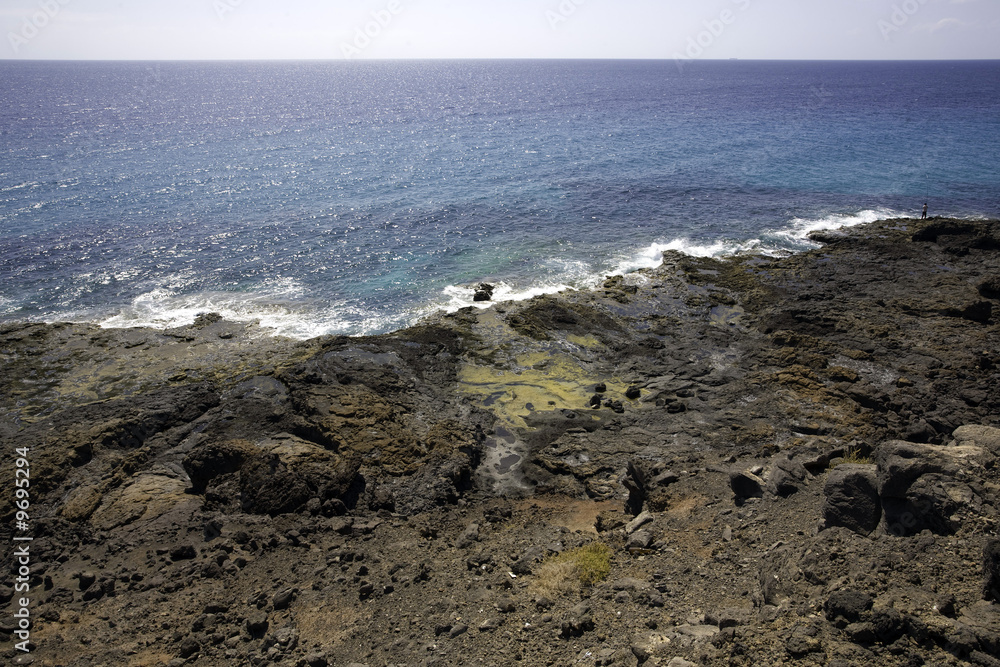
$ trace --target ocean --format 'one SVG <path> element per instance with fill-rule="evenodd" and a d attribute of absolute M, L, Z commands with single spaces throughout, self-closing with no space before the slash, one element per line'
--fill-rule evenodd
<path fill-rule="evenodd" d="M 836 62 L 674 61 L 511 61 L 155 62 L 0 61 L 0 321 L 86 321 L 114 327 L 183 325 L 204 311 L 261 323 L 270 333 L 300 338 L 324 334 L 375 335 L 407 326 L 434 312 L 472 305 L 474 284 L 495 283 L 497 299 L 521 299 L 546 292 L 593 287 L 608 275 L 656 265 L 664 249 L 719 256 L 745 251 L 780 255 L 809 249 L 808 231 L 898 216 L 918 216 L 925 200 L 932 216 L 1000 217 L 1000 62 Z"/>

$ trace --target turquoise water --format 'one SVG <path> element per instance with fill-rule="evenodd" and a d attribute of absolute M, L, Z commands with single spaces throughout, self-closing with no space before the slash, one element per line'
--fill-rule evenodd
<path fill-rule="evenodd" d="M 808 230 L 918 213 L 925 200 L 935 215 L 1000 218 L 1000 63 L 885 63 L 697 62 L 679 71 L 672 61 L 513 61 L 339 62 L 115 63 L 2 62 L 0 74 L 0 320 L 90 320 L 110 326 L 171 326 L 190 322 L 197 313 L 215 310 L 235 319 L 257 319 L 280 334 L 302 337 L 324 333 L 378 333 L 404 326 L 431 312 L 471 304 L 473 283 L 493 281 L 501 298 L 522 298 L 549 290 L 590 287 L 607 274 L 655 264 L 665 247 L 703 255 L 755 251 L 777 254 L 803 250 Z"/>

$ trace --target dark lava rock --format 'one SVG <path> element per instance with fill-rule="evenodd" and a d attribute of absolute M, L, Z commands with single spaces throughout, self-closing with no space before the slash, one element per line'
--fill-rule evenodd
<path fill-rule="evenodd" d="M 565 638 L 578 637 L 589 631 L 593 630 L 595 626 L 591 613 L 591 608 L 589 604 L 585 602 L 581 602 L 569 610 L 560 624 L 560 635 Z"/>
<path fill-rule="evenodd" d="M 983 598 L 986 600 L 1000 603 L 1000 539 L 990 539 L 984 547 L 983 566 L 984 579 L 983 586 Z"/>
<path fill-rule="evenodd" d="M 991 276 L 978 285 L 978 290 L 981 295 L 987 298 L 994 299 L 1000 299 L 1000 276 Z"/>
<path fill-rule="evenodd" d="M 182 658 L 189 658 L 201 650 L 201 646 L 197 640 L 189 637 L 181 642 L 179 653 Z"/>
<path fill-rule="evenodd" d="M 305 506 L 311 498 L 317 497 L 324 501 L 345 496 L 356 479 L 360 463 L 331 453 L 316 446 L 313 454 L 301 457 L 295 463 L 285 464 L 277 454 L 261 453 L 248 460 L 240 470 L 240 496 L 242 508 L 247 512 L 274 516 L 297 511 Z"/>
<path fill-rule="evenodd" d="M 169 554 L 170 559 L 175 562 L 177 561 L 194 559 L 197 555 L 195 548 L 191 545 L 178 545 L 170 549 Z"/>
<path fill-rule="evenodd" d="M 288 588 L 274 595 L 273 602 L 273 606 L 275 610 L 280 610 L 287 609 L 295 598 L 296 592 L 294 588 Z"/>
<path fill-rule="evenodd" d="M 882 514 L 882 508 L 877 489 L 877 471 L 875 465 L 843 464 L 829 472 L 824 489 L 825 500 L 823 507 L 824 527 L 842 526 L 860 534 L 869 534 L 878 527 Z"/>
<path fill-rule="evenodd" d="M 802 464 L 784 454 L 776 458 L 768 479 L 768 489 L 776 496 L 787 497 L 797 492 L 808 477 L 808 472 Z"/>
<path fill-rule="evenodd" d="M 951 317 L 955 317 L 968 320 L 979 323 L 988 323 L 992 315 L 993 304 L 988 301 L 979 301 L 958 307 L 949 308 L 945 310 L 944 314 Z"/>
<path fill-rule="evenodd" d="M 245 628 L 251 637 L 260 638 L 264 636 L 268 629 L 269 623 L 267 614 L 263 611 L 259 611 L 247 618 L 245 622 Z"/>
<path fill-rule="evenodd" d="M 762 497 L 764 492 L 765 484 L 761 478 L 747 471 L 739 471 L 730 474 L 730 485 L 737 499 L 744 499 L 758 497 Z"/>
<path fill-rule="evenodd" d="M 481 283 L 476 287 L 474 295 L 474 302 L 484 302 L 491 301 L 495 290 L 495 286 L 487 283 Z"/>
<path fill-rule="evenodd" d="M 183 460 L 183 466 L 191 480 L 194 493 L 204 493 L 209 483 L 218 476 L 234 473 L 240 470 L 245 462 L 257 454 L 257 449 L 247 442 L 237 441 L 210 442 L 190 452 Z"/>
<path fill-rule="evenodd" d="M 93 585 L 97 579 L 97 575 L 93 572 L 89 571 L 84 571 L 79 574 L 79 591 L 85 591 Z"/>
<path fill-rule="evenodd" d="M 841 627 L 860 621 L 864 613 L 872 609 L 873 599 L 870 595 L 861 591 L 851 590 L 840 590 L 832 593 L 825 603 L 824 608 L 827 619 Z"/>
<path fill-rule="evenodd" d="M 649 548 L 653 541 L 654 537 L 649 531 L 639 530 L 630 535 L 626 543 L 626 549 L 630 551 L 640 550 L 645 550 Z"/>
<path fill-rule="evenodd" d="M 962 506 L 955 498 L 965 494 L 956 492 L 965 485 L 955 480 L 961 465 L 953 456 L 950 448 L 897 441 L 890 441 L 880 446 L 876 451 L 879 493 L 882 501 L 885 527 L 887 531 L 899 536 L 914 535 L 926 529 L 938 534 L 952 534 L 956 528 L 953 516 Z"/>
<path fill-rule="evenodd" d="M 308 667 L 328 667 L 329 663 L 327 657 L 321 653 L 310 653 L 303 658 L 304 665 Z"/>

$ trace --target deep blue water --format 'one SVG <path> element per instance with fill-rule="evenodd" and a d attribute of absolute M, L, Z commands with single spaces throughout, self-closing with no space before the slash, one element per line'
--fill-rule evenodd
<path fill-rule="evenodd" d="M 517 298 L 562 286 L 587 287 L 609 273 L 655 264 L 666 246 L 706 255 L 751 250 L 779 253 L 804 249 L 807 230 L 918 212 L 927 200 L 934 215 L 1000 218 L 1000 62 L 881 63 L 697 62 L 680 71 L 672 61 L 524 61 L 128 63 L 5 62 L 0 70 L 0 320 L 95 320 L 112 326 L 181 324 L 210 309 L 234 318 L 259 319 L 284 334 L 371 333 L 397 329 L 438 308 L 468 304 L 477 281 L 497 282 L 504 297 Z"/>

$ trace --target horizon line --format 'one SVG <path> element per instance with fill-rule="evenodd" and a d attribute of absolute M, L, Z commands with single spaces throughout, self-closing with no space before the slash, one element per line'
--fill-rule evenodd
<path fill-rule="evenodd" d="M 190 58 L 18 58 L 0 57 L 0 62 L 6 63 L 59 62 L 123 62 L 197 63 L 220 62 L 314 62 L 320 63 L 333 62 L 408 62 L 431 61 L 443 62 L 498 61 L 589 61 L 596 62 L 611 61 L 634 62 L 674 62 L 679 59 L 675 57 L 642 58 L 624 57 L 562 57 L 496 56 L 492 57 L 423 57 L 401 58 Z M 713 63 L 730 62 L 797 62 L 908 63 L 953 62 L 1000 62 L 1000 57 L 992 58 L 924 58 L 920 59 L 906 58 L 747 58 L 731 57 L 727 58 L 709 58 L 681 59 L 690 64 L 701 62 Z"/>

